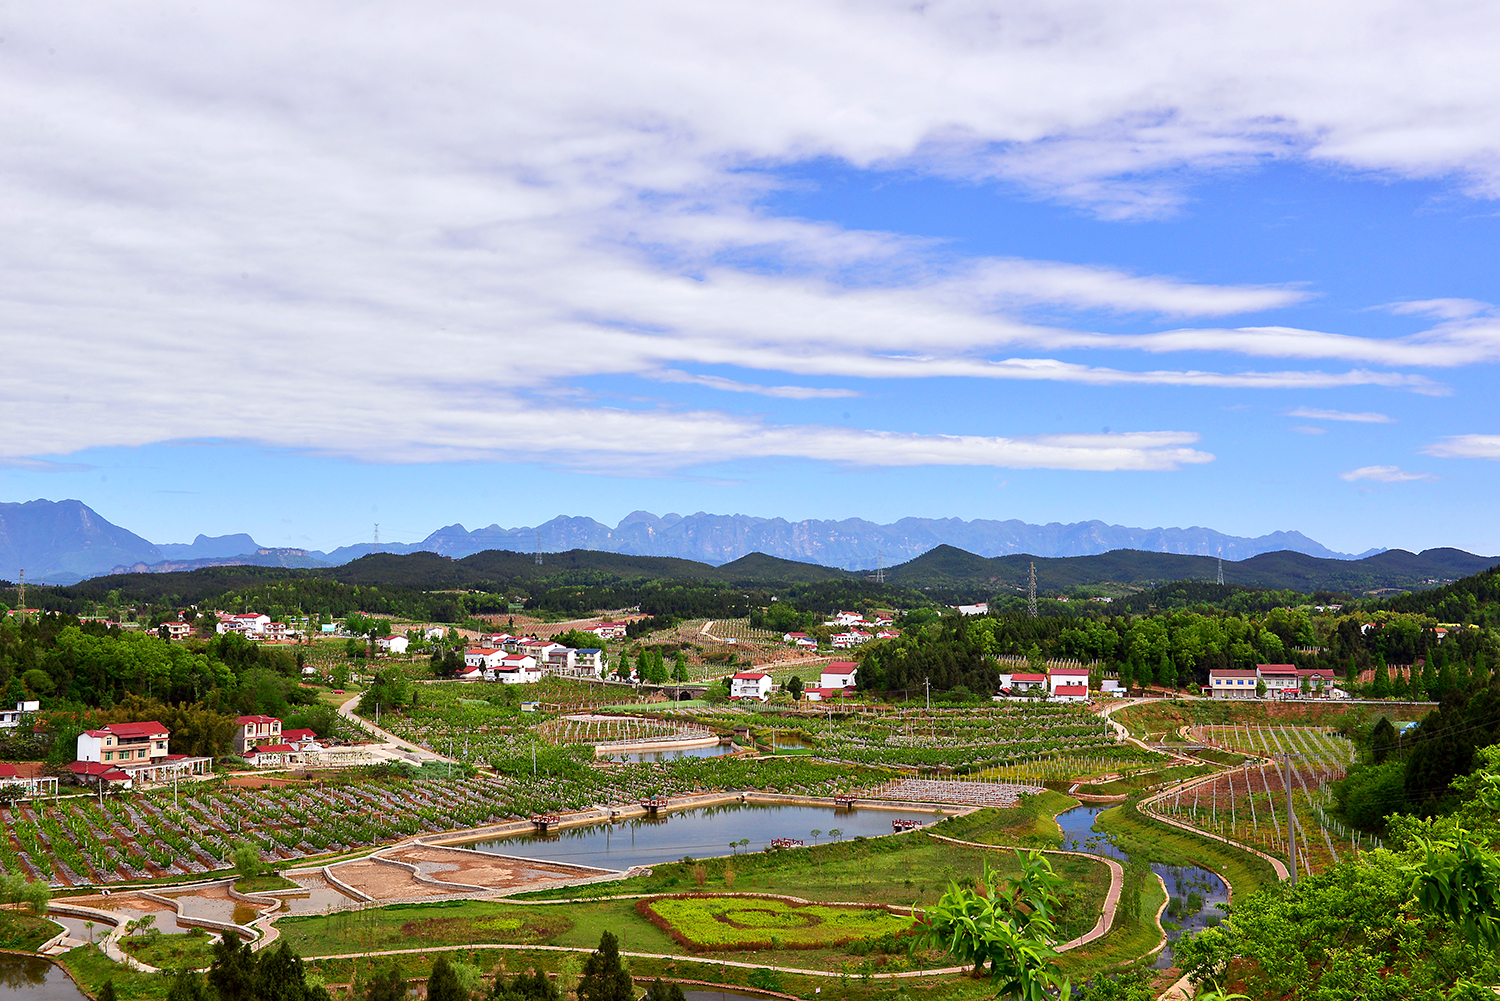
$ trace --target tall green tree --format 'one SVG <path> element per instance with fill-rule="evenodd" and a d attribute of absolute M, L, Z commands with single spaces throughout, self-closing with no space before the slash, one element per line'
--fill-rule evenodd
<path fill-rule="evenodd" d="M 440 956 L 435 962 L 427 983 L 427 1001 L 470 1001 L 463 989 L 456 972 L 446 956 Z"/>
<path fill-rule="evenodd" d="M 576 991 L 578 1001 L 634 1001 L 633 981 L 620 960 L 617 937 L 612 933 L 607 931 L 602 934 L 598 948 L 585 961 L 583 972 Z"/>

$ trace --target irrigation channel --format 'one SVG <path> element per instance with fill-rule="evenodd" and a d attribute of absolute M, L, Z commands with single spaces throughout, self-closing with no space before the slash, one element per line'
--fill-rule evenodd
<path fill-rule="evenodd" d="M 18 1001 L 86 1001 L 86 997 L 60 967 L 46 960 L 17 954 L 0 954 L 0 991 L 6 998 L 14 998 Z"/>
<path fill-rule="evenodd" d="M 1199 867 L 1152 863 L 1151 868 L 1165 883 L 1169 897 L 1182 901 L 1182 913 L 1162 915 L 1162 919 L 1169 943 L 1152 965 L 1159 970 L 1172 966 L 1172 945 L 1183 932 L 1197 932 L 1225 918 L 1228 886 L 1217 874 Z M 1106 834 L 1094 830 L 1095 819 L 1109 806 L 1081 805 L 1058 814 L 1056 818 L 1063 835 L 1062 848 L 1104 855 L 1125 862 L 1128 858 Z M 1201 908 L 1190 911 L 1189 907 L 1201 898 Z"/>
<path fill-rule="evenodd" d="M 894 819 L 911 819 L 926 825 L 938 819 L 931 811 L 746 804 L 736 803 L 664 812 L 658 816 L 583 825 L 545 834 L 523 834 L 465 844 L 476 850 L 543 861 L 557 861 L 615 869 L 677 861 L 687 856 L 702 858 L 761 851 L 775 838 L 799 839 L 809 845 L 853 837 L 892 834 Z"/>

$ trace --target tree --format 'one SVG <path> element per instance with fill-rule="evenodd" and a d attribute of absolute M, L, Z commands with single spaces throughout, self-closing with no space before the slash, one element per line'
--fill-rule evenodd
<path fill-rule="evenodd" d="M 642 1001 L 686 1001 L 684 991 L 678 983 L 665 983 L 658 977 L 648 989 Z M 751 972 L 752 986 L 761 986 L 753 981 L 758 970 Z"/>
<path fill-rule="evenodd" d="M 1383 763 L 1387 758 L 1397 747 L 1397 733 L 1389 718 L 1382 716 L 1373 728 L 1371 734 L 1370 743 L 1372 760 L 1377 764 Z"/>
<path fill-rule="evenodd" d="M 184 969 L 179 971 L 173 976 L 172 984 L 167 997 L 167 1001 L 209 1001 L 202 975 L 195 971 Z"/>
<path fill-rule="evenodd" d="M 1255 689 L 1255 694 L 1257 699 L 1261 699 L 1265 698 L 1267 691 L 1267 686 L 1262 678 L 1257 677 Z"/>
<path fill-rule="evenodd" d="M 391 966 L 375 974 L 368 984 L 364 996 L 364 1001 L 406 1001 L 407 993 L 407 983 L 399 964 L 393 962 Z"/>
<path fill-rule="evenodd" d="M 96 1001 L 117 1001 L 117 997 L 114 985 L 111 978 L 104 983 L 97 996 Z"/>
<path fill-rule="evenodd" d="M 1370 695 L 1375 698 L 1382 699 L 1390 697 L 1390 685 L 1387 666 L 1383 657 L 1377 659 L 1374 676 L 1372 681 Z"/>
<path fill-rule="evenodd" d="M 254 988 L 255 958 L 248 945 L 237 934 L 226 932 L 213 947 L 212 960 L 208 974 L 208 983 L 219 1001 L 255 1001 Z"/>
<path fill-rule="evenodd" d="M 787 682 L 786 689 L 794 701 L 800 701 L 803 690 L 803 683 L 801 677 L 794 674 Z"/>
<path fill-rule="evenodd" d="M 674 666 L 672 676 L 674 681 L 681 682 L 685 682 L 689 680 L 689 675 L 686 657 L 683 651 L 679 648 L 674 657 Z"/>
<path fill-rule="evenodd" d="M 244 843 L 235 848 L 232 857 L 234 866 L 241 879 L 250 879 L 260 875 L 264 871 L 265 866 L 257 849 L 249 843 Z"/>
<path fill-rule="evenodd" d="M 427 983 L 427 1001 L 468 1001 L 453 967 L 446 956 L 440 956 L 435 962 Z"/>
<path fill-rule="evenodd" d="M 578 1001 L 634 1001 L 632 978 L 620 960 L 616 935 L 607 931 L 602 934 L 598 949 L 586 959 L 583 972 L 576 991 Z"/>
<path fill-rule="evenodd" d="M 544 972 L 534 968 L 530 973 L 518 973 L 509 985 L 504 984 L 503 977 L 497 975 L 489 997 L 498 1001 L 558 1001 L 560 994 L 557 986 L 552 983 Z"/>

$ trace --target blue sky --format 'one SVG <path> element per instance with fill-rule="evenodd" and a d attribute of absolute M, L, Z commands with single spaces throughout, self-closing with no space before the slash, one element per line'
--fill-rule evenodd
<path fill-rule="evenodd" d="M 1500 337 L 1494 248 L 1500 244 L 1500 14 L 1474 5 L 1245 5 L 979 4 L 726 4 L 714 11 L 665 2 L 636 10 L 561 2 L 544 11 L 376 6 L 357 24 L 315 5 L 152 3 L 80 22 L 47 8 L 7 12 L 0 80 L 15 99 L 0 114 L 0 421 L 0 500 L 74 497 L 155 542 L 247 530 L 264 544 L 329 548 L 370 538 L 414 542 L 444 523 L 529 525 L 565 512 L 612 522 L 634 509 L 889 521 L 906 515 L 1208 527 L 1243 536 L 1294 528 L 1337 550 L 1448 545 L 1500 554 L 1491 501 L 1500 485 L 1500 408 L 1492 401 Z"/>

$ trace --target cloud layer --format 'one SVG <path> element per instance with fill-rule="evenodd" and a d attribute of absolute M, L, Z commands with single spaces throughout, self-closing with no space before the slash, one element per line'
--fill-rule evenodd
<path fill-rule="evenodd" d="M 1133 386 L 1319 390 L 1364 385 L 1443 393 L 1430 371 L 1500 359 L 1500 322 L 1486 306 L 1453 299 L 1401 304 L 1401 312 L 1436 318 L 1430 331 L 1400 339 L 1238 324 L 1125 335 L 1089 329 L 1096 318 L 1124 314 L 1156 320 L 1244 317 L 1298 303 L 1313 293 L 1300 285 L 1211 284 L 1092 263 L 958 258 L 935 242 L 772 216 L 757 207 L 783 167 L 817 158 L 970 180 L 1001 179 L 1112 218 L 1170 212 L 1185 177 L 1293 157 L 1403 177 L 1448 177 L 1475 194 L 1500 194 L 1500 79 L 1491 69 L 1500 15 L 1480 5 L 1306 5 L 764 3 L 748 5 L 442 5 L 415 16 L 407 6 L 371 4 L 354 17 L 313 5 L 149 3 L 76 15 L 47 5 L 10 12 L 0 79 L 11 99 L 0 107 L 0 285 L 7 364 L 0 372 L 1 453 L 14 457 L 193 438 L 245 440 L 381 461 L 529 458 L 588 468 L 671 469 L 728 455 L 797 457 L 877 465 L 949 464 L 1152 471 L 1208 461 L 1191 430 L 1084 436 L 925 434 L 792 423 L 705 406 L 601 397 L 579 388 L 588 377 L 623 377 L 795 402 L 855 396 L 847 381 L 952 378 Z M 1131 366 L 1130 357 L 1185 354 L 1192 362 Z M 1252 361 L 1205 368 L 1203 353 Z"/>

